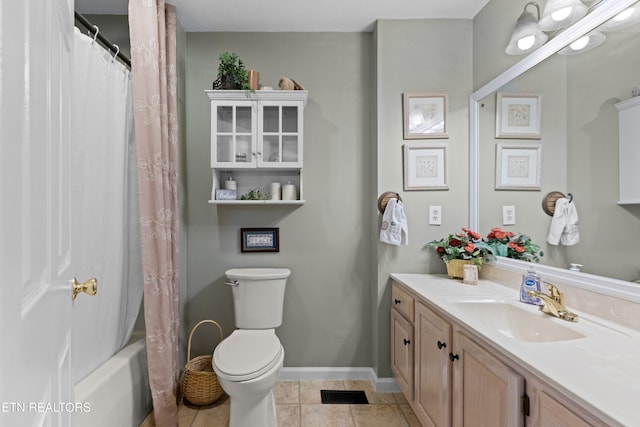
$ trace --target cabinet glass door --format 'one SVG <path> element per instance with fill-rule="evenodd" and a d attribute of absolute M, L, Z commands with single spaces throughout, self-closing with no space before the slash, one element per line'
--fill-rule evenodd
<path fill-rule="evenodd" d="M 244 165 L 255 164 L 253 153 L 253 135 L 252 128 L 254 119 L 251 105 L 219 105 L 215 107 L 214 136 L 216 143 L 215 150 L 211 153 L 215 156 L 212 160 L 212 164 L 236 164 L 240 166 Z"/>
<path fill-rule="evenodd" d="M 288 105 L 280 103 L 279 105 L 262 105 L 261 112 L 261 146 L 258 152 L 258 161 L 261 166 L 266 167 L 300 167 L 302 159 L 302 141 L 300 105 L 294 104 Z"/>

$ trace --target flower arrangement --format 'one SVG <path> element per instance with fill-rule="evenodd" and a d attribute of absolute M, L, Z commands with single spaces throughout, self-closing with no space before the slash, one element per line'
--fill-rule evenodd
<path fill-rule="evenodd" d="M 494 256 L 501 256 L 531 262 L 539 262 L 543 253 L 538 245 L 534 244 L 529 236 L 522 234 L 515 234 L 509 231 L 505 231 L 500 228 L 492 228 L 490 232 L 482 242 L 475 244 L 484 251 L 488 251 Z"/>
<path fill-rule="evenodd" d="M 453 259 L 471 260 L 476 266 L 481 266 L 483 261 L 484 251 L 477 243 L 481 243 L 481 236 L 474 231 L 468 228 L 462 228 L 462 232 L 458 232 L 454 234 L 450 234 L 445 238 L 428 242 L 425 246 L 435 248 L 438 255 L 445 263 L 449 263 Z"/>

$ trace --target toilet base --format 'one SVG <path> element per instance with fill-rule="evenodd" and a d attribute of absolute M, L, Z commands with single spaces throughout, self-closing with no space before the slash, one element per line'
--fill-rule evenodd
<path fill-rule="evenodd" d="M 230 380 L 221 373 L 216 371 L 220 384 L 230 398 L 230 420 L 229 427 L 277 427 L 277 421 L 275 401 L 273 391 L 278 379 L 279 374 L 282 368 L 284 359 L 284 349 L 282 349 L 276 365 L 261 376 L 250 380 L 238 382 Z M 214 371 L 216 367 L 214 362 Z"/>
<path fill-rule="evenodd" d="M 253 427 L 257 426 L 270 427 L 277 427 L 277 421 L 275 401 L 272 391 L 262 398 L 250 399 L 230 399 L 230 422 L 229 427 Z"/>

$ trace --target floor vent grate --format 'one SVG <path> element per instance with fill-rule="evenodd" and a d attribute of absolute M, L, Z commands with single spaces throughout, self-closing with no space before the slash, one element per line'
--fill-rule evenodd
<path fill-rule="evenodd" d="M 322 402 L 324 404 L 369 404 L 365 392 L 360 390 L 355 391 L 349 390 L 320 390 Z"/>

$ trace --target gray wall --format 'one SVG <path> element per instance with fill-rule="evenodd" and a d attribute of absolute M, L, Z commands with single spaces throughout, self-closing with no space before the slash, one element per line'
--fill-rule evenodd
<path fill-rule="evenodd" d="M 374 35 L 376 43 L 376 101 L 375 126 L 377 143 L 375 177 L 376 194 L 369 203 L 369 209 L 374 212 L 377 195 L 385 191 L 398 191 L 403 199 L 409 224 L 409 245 L 397 247 L 377 242 L 380 217 L 375 218 L 372 232 L 376 255 L 370 264 L 376 277 L 372 299 L 373 315 L 374 365 L 380 378 L 391 376 L 389 365 L 389 347 L 390 273 L 421 273 L 444 272 L 444 264 L 431 252 L 423 248 L 425 243 L 457 231 L 468 223 L 468 172 L 468 97 L 472 90 L 472 22 L 467 20 L 419 20 L 395 21 L 383 20 L 378 22 Z M 402 131 L 402 95 L 406 92 L 449 92 L 449 139 L 404 141 Z M 447 142 L 449 191 L 403 191 L 402 147 L 405 142 Z M 442 226 L 430 226 L 427 222 L 429 205 L 442 205 Z"/>
<path fill-rule="evenodd" d="M 287 287 L 283 325 L 277 332 L 286 350 L 285 367 L 374 367 L 380 377 L 389 377 L 389 273 L 395 271 L 444 271 L 440 261 L 421 248 L 425 242 L 460 227 L 467 219 L 467 117 L 466 106 L 471 87 L 471 21 L 455 20 L 403 21 L 380 21 L 374 33 L 189 33 L 187 44 L 187 123 L 188 261 L 189 293 L 185 316 L 188 329 L 201 318 L 217 318 L 229 334 L 233 326 L 231 295 L 223 284 L 226 268 L 249 266 L 285 266 L 293 271 Z M 248 67 L 260 70 L 262 83 L 276 87 L 280 76 L 292 77 L 310 91 L 305 117 L 305 205 L 301 207 L 236 207 L 207 205 L 210 193 L 209 150 L 209 104 L 204 92 L 216 76 L 219 52 L 236 51 Z M 450 92 L 449 123 L 449 191 L 403 193 L 402 186 L 402 92 Z M 410 245 L 397 248 L 378 243 L 379 216 L 375 205 L 378 194 L 387 190 L 399 191 L 406 203 L 410 230 Z M 241 254 L 238 245 L 240 228 L 250 226 L 279 226 L 282 244 L 279 254 Z M 429 204 L 443 205 L 444 221 L 442 227 L 428 227 L 424 221 Z M 206 352 L 205 339 L 196 339 L 193 346 Z"/>
<path fill-rule="evenodd" d="M 373 143 L 370 122 L 372 111 L 371 33 L 188 33 L 187 49 L 187 198 L 188 262 L 189 292 L 185 315 L 187 329 L 204 317 L 222 322 L 227 335 L 233 328 L 231 292 L 223 284 L 225 270 L 234 267 L 269 266 L 288 267 L 293 271 L 287 285 L 283 325 L 276 331 L 286 350 L 285 363 L 286 367 L 315 366 L 351 367 L 371 366 L 370 295 L 372 291 L 372 272 L 369 255 L 372 243 L 369 231 L 374 212 L 370 209 L 373 192 L 371 184 Z M 209 205 L 211 186 L 209 158 L 210 146 L 210 104 L 203 91 L 210 88 L 217 74 L 218 56 L 223 51 L 237 52 L 248 68 L 259 69 L 262 83 L 277 88 L 279 77 L 287 76 L 302 84 L 310 93 L 305 113 L 304 158 L 304 187 L 306 204 L 300 207 L 238 207 Z M 240 227 L 279 227 L 281 243 L 279 254 L 241 254 L 239 248 Z M 210 340 L 198 339 L 194 345 L 198 351 L 206 351 Z"/>

